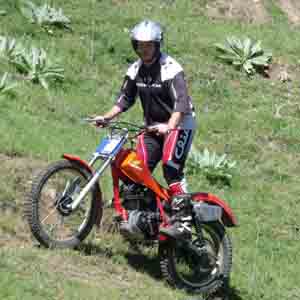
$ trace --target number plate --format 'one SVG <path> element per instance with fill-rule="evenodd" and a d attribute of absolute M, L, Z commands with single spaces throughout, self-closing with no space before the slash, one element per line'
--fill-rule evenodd
<path fill-rule="evenodd" d="M 104 138 L 100 143 L 97 148 L 96 151 L 96 153 L 98 153 L 102 155 L 109 155 L 111 154 L 117 149 L 121 142 L 121 138 Z"/>

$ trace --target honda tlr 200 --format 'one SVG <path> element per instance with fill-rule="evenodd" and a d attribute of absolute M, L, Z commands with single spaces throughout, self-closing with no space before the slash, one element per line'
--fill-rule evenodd
<path fill-rule="evenodd" d="M 218 197 L 210 193 L 200 192 L 178 195 L 189 204 L 185 208 L 192 217 L 191 222 L 191 234 L 183 239 L 175 239 L 160 233 L 160 229 L 169 226 L 172 221 L 172 211 L 170 207 L 173 200 L 169 191 L 157 182 L 152 176 L 148 168 L 133 148 L 133 141 L 147 129 L 127 122 L 106 122 L 108 133 L 101 140 L 91 158 L 88 162 L 76 156 L 64 154 L 62 160 L 52 163 L 44 169 L 34 178 L 31 190 L 26 203 L 26 216 L 33 235 L 41 244 L 47 247 L 76 247 L 87 237 L 96 223 L 100 226 L 103 214 L 102 194 L 99 183 L 101 176 L 107 167 L 111 168 L 113 187 L 113 205 L 115 212 L 114 220 L 119 225 L 120 231 L 128 241 L 138 240 L 151 241 L 158 246 L 158 254 L 162 276 L 172 285 L 192 292 L 209 294 L 217 290 L 225 284 L 229 279 L 232 262 L 232 245 L 226 229 L 237 225 L 236 219 L 230 207 Z M 95 168 L 95 162 L 100 162 Z M 124 224 L 127 230 L 123 232 Z"/>

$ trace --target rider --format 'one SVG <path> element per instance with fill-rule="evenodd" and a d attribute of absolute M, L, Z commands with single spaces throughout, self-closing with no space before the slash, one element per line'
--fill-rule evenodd
<path fill-rule="evenodd" d="M 152 172 L 159 161 L 162 160 L 164 178 L 169 186 L 169 191 L 173 197 L 171 206 L 174 216 L 169 227 L 161 228 L 160 232 L 174 238 L 181 238 L 190 233 L 190 223 L 191 217 L 187 211 L 187 197 L 177 196 L 187 193 L 186 189 L 183 168 L 192 142 L 195 126 L 195 116 L 191 98 L 189 97 L 182 67 L 176 60 L 161 51 L 163 39 L 163 32 L 160 24 L 148 20 L 144 20 L 135 26 L 131 32 L 131 40 L 133 48 L 140 58 L 130 66 L 126 74 L 118 97 L 113 107 L 102 116 L 97 117 L 96 125 L 101 125 L 101 120 L 111 120 L 121 113 L 127 111 L 135 102 L 136 96 L 139 95 L 143 109 L 145 125 L 151 129 L 138 137 L 137 152 L 139 158 L 143 160 Z"/>

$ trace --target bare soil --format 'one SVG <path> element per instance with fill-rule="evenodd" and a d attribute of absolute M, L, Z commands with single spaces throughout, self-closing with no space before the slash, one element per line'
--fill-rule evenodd
<path fill-rule="evenodd" d="M 23 205 L 26 194 L 30 186 L 33 175 L 41 169 L 46 163 L 42 161 L 27 157 L 8 156 L 4 154 L 0 154 L 0 176 L 1 190 L 4 190 L 0 196 L 0 247 L 5 245 L 20 246 L 27 244 L 32 240 L 26 223 L 23 217 Z M 12 193 L 13 197 L 9 196 L 6 200 L 5 192 L 6 186 L 15 190 Z"/>
<path fill-rule="evenodd" d="M 209 0 L 205 8 L 206 12 L 208 16 L 214 19 L 226 19 L 239 20 L 243 22 L 259 24 L 263 24 L 271 21 L 271 17 L 268 12 L 266 3 L 268 2 L 265 0 L 233 0 L 229 1 L 225 0 Z M 276 0 L 275 4 L 287 15 L 287 17 L 292 24 L 299 25 L 300 23 L 300 0 Z"/>
<path fill-rule="evenodd" d="M 283 82 L 292 81 L 296 80 L 299 75 L 300 74 L 296 74 L 299 73 L 296 67 L 291 66 L 287 64 L 275 62 L 269 67 L 268 74 L 269 78 L 273 81 L 279 81 Z"/>
<path fill-rule="evenodd" d="M 296 25 L 300 24 L 300 1 L 298 0 L 277 0 L 278 2 L 279 7 L 285 12 L 288 18 L 291 23 Z"/>
<path fill-rule="evenodd" d="M 229 1 L 223 0 L 212 0 L 206 5 L 207 13 L 208 17 L 219 19 L 219 18 L 230 19 L 235 19 L 249 23 L 253 23 L 262 24 L 267 22 L 271 19 L 264 5 L 264 1 L 260 0 L 233 0 Z"/>
<path fill-rule="evenodd" d="M 0 180 L 2 183 L 9 182 L 13 182 L 14 187 L 17 195 L 23 195 L 26 189 L 30 183 L 33 175 L 37 173 L 46 163 L 43 161 L 35 159 L 28 157 L 22 157 L 5 155 L 0 153 L 0 163 L 1 167 L 0 172 Z"/>
<path fill-rule="evenodd" d="M 27 157 L 10 156 L 5 154 L 0 153 L 0 190 L 4 190 L 0 196 L 0 246 L 24 246 L 38 243 L 32 239 L 26 220 L 24 217 L 24 201 L 27 194 L 30 190 L 32 182 L 32 178 L 39 173 L 41 169 L 47 165 L 47 162 Z M 107 207 L 102 221 L 100 229 L 97 230 L 99 234 L 107 232 L 113 233 L 117 230 L 116 225 L 112 222 L 113 218 L 113 209 Z M 15 189 L 13 192 L 5 193 L 6 187 Z"/>

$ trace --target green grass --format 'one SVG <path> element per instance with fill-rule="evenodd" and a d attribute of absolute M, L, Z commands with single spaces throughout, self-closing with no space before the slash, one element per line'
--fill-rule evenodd
<path fill-rule="evenodd" d="M 16 249 L 0 249 L 0 263 L 1 269 L 0 278 L 1 296 L 5 299 L 28 299 L 118 299 L 124 298 L 129 299 L 156 299 L 161 296 L 167 299 L 185 299 L 185 294 L 179 291 L 173 291 L 161 282 L 157 281 L 158 272 L 154 268 L 158 263 L 152 253 L 145 258 L 139 254 L 128 251 L 122 240 L 115 236 L 108 236 L 100 241 L 95 239 L 92 245 L 87 244 L 79 251 L 50 251 L 28 248 Z M 143 260 L 144 264 L 139 266 L 138 262 Z"/>
<path fill-rule="evenodd" d="M 0 121 L 1 141 L 0 152 L 11 156 L 30 157 L 46 162 L 59 159 L 62 153 L 67 152 L 88 158 L 97 144 L 100 133 L 80 122 L 80 118 L 93 113 L 102 113 L 111 107 L 117 94 L 128 64 L 135 59 L 127 32 L 136 22 L 147 17 L 161 22 L 166 28 L 165 49 L 183 64 L 198 116 L 198 128 L 194 144 L 201 150 L 205 148 L 218 153 L 227 152 L 229 157 L 238 162 L 238 169 L 231 187 L 211 186 L 203 176 L 187 178 L 192 191 L 210 191 L 225 199 L 233 208 L 239 219 L 240 227 L 231 230 L 234 246 L 234 265 L 232 275 L 232 290 L 242 299 L 288 299 L 297 294 L 300 271 L 299 259 L 300 177 L 300 113 L 295 106 L 282 109 L 282 119 L 275 118 L 276 106 L 288 102 L 300 103 L 297 80 L 287 84 L 265 79 L 258 75 L 249 78 L 229 65 L 224 65 L 215 58 L 214 43 L 224 41 L 226 35 L 249 36 L 254 39 L 263 41 L 262 45 L 273 52 L 274 60 L 299 67 L 299 29 L 290 27 L 285 16 L 275 5 L 275 1 L 268 1 L 268 11 L 273 17 L 273 21 L 264 25 L 243 24 L 236 21 L 210 20 L 204 16 L 202 9 L 205 1 L 123 1 L 93 0 L 51 1 L 56 7 L 60 7 L 71 20 L 72 32 L 54 29 L 54 35 L 49 35 L 42 29 L 26 21 L 15 8 L 16 1 L 0 1 L 0 9 L 8 11 L 6 16 L 0 16 L 0 35 L 7 35 L 20 39 L 24 36 L 35 45 L 43 48 L 65 68 L 65 82 L 51 84 L 49 93 L 40 86 L 27 82 L 20 82 L 14 93 L 0 99 Z M 0 264 L 0 299 L 117 299 L 157 299 L 186 299 L 187 295 L 172 290 L 158 279 L 151 277 L 151 270 L 131 269 L 126 258 L 127 248 L 116 238 L 108 244 L 112 254 L 109 258 L 102 252 L 108 240 L 91 242 L 96 247 L 95 254 L 88 257 L 76 252 L 55 252 L 28 248 L 20 249 L 16 246 L 1 249 Z M 1 201 L 11 200 L 17 202 L 20 210 L 26 182 L 33 170 L 18 168 L 13 172 L 5 167 L 1 174 Z M 50 268 L 52 259 L 67 260 L 66 269 L 70 266 L 79 274 L 90 266 L 97 275 L 86 283 L 85 278 L 63 275 L 63 269 L 57 274 Z M 142 123 L 141 110 L 138 104 L 123 118 Z M 108 172 L 103 185 L 106 200 L 111 196 Z M 0 77 L 5 71 L 16 72 L 8 63 L 0 61 L 1 70 Z M 13 225 L 2 219 L 0 228 L 16 233 Z M 118 285 L 124 273 L 130 279 L 127 286 Z M 156 172 L 161 179 L 161 171 Z M 24 175 L 18 175 L 21 169 Z"/>

